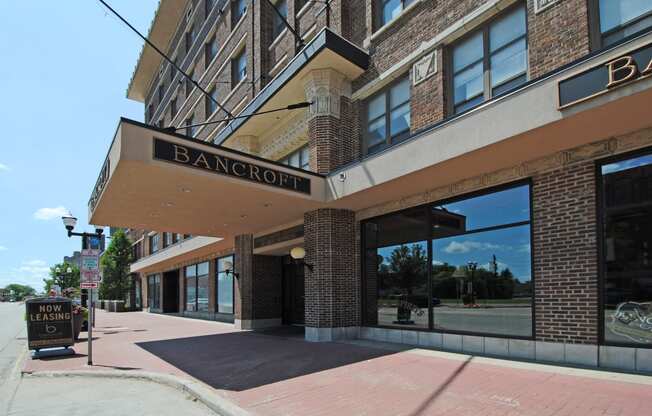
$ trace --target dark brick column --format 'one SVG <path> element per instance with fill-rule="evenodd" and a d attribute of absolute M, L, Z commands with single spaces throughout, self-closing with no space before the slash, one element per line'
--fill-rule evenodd
<path fill-rule="evenodd" d="M 281 325 L 282 309 L 282 266 L 281 257 L 256 255 L 253 254 L 253 235 L 240 235 L 235 237 L 235 271 L 240 276 L 236 279 L 235 292 L 235 325 L 242 329 L 253 329 Z"/>
<path fill-rule="evenodd" d="M 533 180 L 533 249 L 535 254 L 534 263 L 536 340 L 543 341 L 573 343 L 596 344 L 598 327 L 598 278 L 597 259 L 595 167 L 593 161 L 585 161 L 535 176 Z"/>
<path fill-rule="evenodd" d="M 305 290 L 305 309 L 306 339 L 310 341 L 330 341 L 336 339 L 356 337 L 360 324 L 358 262 L 359 252 L 356 242 L 356 228 L 355 216 L 352 211 L 337 209 L 320 209 L 305 214 L 304 219 L 306 263 L 313 265 L 313 271 L 306 267 Z"/>
<path fill-rule="evenodd" d="M 306 99 L 312 103 L 309 112 L 309 124 L 308 128 L 309 140 L 310 166 L 312 171 L 322 174 L 327 174 L 343 165 L 356 159 L 359 154 L 359 141 L 354 128 L 356 124 L 353 120 L 356 114 L 350 100 L 351 92 L 350 82 L 340 73 L 331 69 L 312 70 L 303 80 L 306 93 Z"/>

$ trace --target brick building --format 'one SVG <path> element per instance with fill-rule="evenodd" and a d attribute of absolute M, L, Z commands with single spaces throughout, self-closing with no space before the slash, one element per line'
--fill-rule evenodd
<path fill-rule="evenodd" d="M 145 103 L 145 123 L 121 119 L 89 204 L 91 223 L 128 228 L 136 258 L 131 271 L 141 277 L 143 304 L 150 311 L 225 321 L 247 330 L 280 325 L 304 325 L 306 340 L 323 341 L 356 337 L 513 358 L 652 372 L 652 114 L 652 4 L 645 1 L 611 0 L 333 0 L 329 2 L 302 0 L 161 0 L 148 37 L 194 80 L 190 81 L 145 45 L 128 88 L 127 97 Z"/>

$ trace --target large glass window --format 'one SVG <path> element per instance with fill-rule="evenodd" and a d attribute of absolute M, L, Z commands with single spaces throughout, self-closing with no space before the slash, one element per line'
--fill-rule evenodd
<path fill-rule="evenodd" d="M 522 337 L 532 337 L 532 305 L 533 295 L 530 246 L 530 204 L 529 185 L 521 185 L 500 191 L 440 204 L 433 204 L 367 221 L 364 226 L 365 258 L 365 324 L 372 325 L 426 328 L 442 331 Z"/>
<path fill-rule="evenodd" d="M 600 169 L 601 207 L 602 224 L 601 277 L 602 294 L 601 305 L 604 342 L 618 344 L 652 345 L 652 153 L 601 165 Z"/>
<path fill-rule="evenodd" d="M 230 255 L 216 260 L 217 282 L 217 313 L 232 314 L 234 313 L 234 297 L 233 272 L 232 268 L 234 263 L 234 256 Z M 229 269 L 229 273 L 225 272 Z"/>
<path fill-rule="evenodd" d="M 470 35 L 453 47 L 452 54 L 452 69 L 453 73 L 452 86 L 453 103 L 451 109 L 453 113 L 458 113 L 473 107 L 492 97 L 517 87 L 527 80 L 527 50 L 526 11 L 524 6 L 520 6 Z"/>
<path fill-rule="evenodd" d="M 287 20 L 287 15 L 288 11 L 287 4 L 287 0 L 278 0 L 274 5 L 278 11 L 283 17 L 283 19 L 277 13 L 272 10 L 273 16 L 272 35 L 272 39 L 276 39 L 283 31 L 286 27 L 285 23 L 282 19 Z"/>
<path fill-rule="evenodd" d="M 208 311 L 209 307 L 209 263 L 207 262 L 197 264 L 185 267 L 186 287 L 186 311 Z"/>
<path fill-rule="evenodd" d="M 151 309 L 160 309 L 161 285 L 161 275 L 159 274 L 148 276 L 148 285 L 147 289 L 148 307 Z"/>
<path fill-rule="evenodd" d="M 601 38 L 602 46 L 608 46 L 626 37 L 648 28 L 652 27 L 652 1 L 648 0 L 599 0 L 599 27 Z"/>
<path fill-rule="evenodd" d="M 409 135 L 410 127 L 410 82 L 409 77 L 405 77 L 380 93 L 377 94 L 368 101 L 366 106 L 367 110 L 366 118 L 367 122 L 366 141 L 366 153 L 372 153 L 399 141 Z"/>
<path fill-rule="evenodd" d="M 427 329 L 429 325 L 428 312 L 428 248 L 427 236 L 428 222 L 425 207 L 411 210 L 365 222 L 365 270 L 367 290 L 366 309 L 366 320 L 368 324 L 386 326 Z"/>

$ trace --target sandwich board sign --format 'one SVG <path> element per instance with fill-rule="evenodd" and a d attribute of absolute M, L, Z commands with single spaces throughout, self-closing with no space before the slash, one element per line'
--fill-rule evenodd
<path fill-rule="evenodd" d="M 73 324 L 72 303 L 70 299 L 58 297 L 50 298 L 36 298 L 25 301 L 26 312 L 28 343 L 29 350 L 39 350 L 48 348 L 63 347 L 69 347 L 74 345 L 74 335 Z"/>
<path fill-rule="evenodd" d="M 99 257 L 100 251 L 97 249 L 84 249 L 81 256 L 80 279 L 82 283 L 88 283 L 97 282 L 101 281 L 101 278 L 99 266 Z"/>

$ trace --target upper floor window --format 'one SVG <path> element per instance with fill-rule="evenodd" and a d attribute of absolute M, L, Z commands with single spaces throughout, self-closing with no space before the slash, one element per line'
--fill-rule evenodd
<path fill-rule="evenodd" d="M 149 237 L 150 249 L 150 254 L 154 254 L 160 250 L 160 234 L 157 233 Z"/>
<path fill-rule="evenodd" d="M 648 28 L 652 27 L 652 2 L 649 0 L 599 0 L 599 20 L 600 42 L 601 46 L 608 46 L 622 39 Z"/>
<path fill-rule="evenodd" d="M 190 94 L 192 90 L 193 86 L 193 84 L 191 80 L 194 79 L 194 71 L 192 71 L 188 74 L 188 78 L 186 78 L 185 85 L 185 94 L 187 98 Z"/>
<path fill-rule="evenodd" d="M 232 88 L 236 86 L 239 82 L 245 79 L 247 75 L 247 60 L 246 49 L 243 49 L 232 61 Z"/>
<path fill-rule="evenodd" d="M 207 18 L 209 15 L 214 5 L 214 1 L 212 0 L 205 0 L 205 17 Z"/>
<path fill-rule="evenodd" d="M 147 115 L 147 119 L 150 124 L 151 124 L 153 118 L 154 112 L 154 108 L 152 104 L 151 103 L 148 107 Z"/>
<path fill-rule="evenodd" d="M 231 5 L 232 15 L 232 29 L 239 22 L 246 12 L 247 8 L 246 0 L 233 0 Z"/>
<path fill-rule="evenodd" d="M 278 11 L 278 13 L 272 11 L 273 15 L 272 39 L 275 39 L 282 33 L 286 26 L 284 20 L 287 20 L 288 7 L 287 6 L 287 0 L 278 0 L 274 6 Z M 283 19 L 279 16 L 279 12 L 283 17 Z"/>
<path fill-rule="evenodd" d="M 176 116 L 178 110 L 177 107 L 177 99 L 175 96 L 175 98 L 171 100 L 170 108 L 171 120 Z"/>
<path fill-rule="evenodd" d="M 210 98 L 206 96 L 206 118 L 210 117 L 217 109 L 217 105 L 216 102 L 218 100 L 217 87 L 215 86 L 210 90 L 209 95 L 210 93 Z"/>
<path fill-rule="evenodd" d="M 309 161 L 309 148 L 307 144 L 299 149 L 291 153 L 279 162 L 286 165 L 294 167 L 305 170 L 310 170 Z"/>
<path fill-rule="evenodd" d="M 513 89 L 527 81 L 527 47 L 526 14 L 525 7 L 521 6 L 476 31 L 454 46 L 452 52 L 452 91 L 453 99 L 451 113 L 458 113 L 473 107 L 492 97 Z"/>
<path fill-rule="evenodd" d="M 195 124 L 195 118 L 194 114 L 189 117 L 191 118 L 186 119 L 185 123 L 186 129 L 186 136 L 193 137 L 195 136 L 196 131 L 196 127 L 192 126 Z"/>
<path fill-rule="evenodd" d="M 402 11 L 416 0 L 378 0 L 379 19 L 379 23 L 378 27 L 382 27 L 400 15 Z"/>
<path fill-rule="evenodd" d="M 158 88 L 158 100 L 159 104 L 163 101 L 164 95 L 164 85 L 165 84 L 161 83 Z"/>
<path fill-rule="evenodd" d="M 182 235 L 177 233 L 174 233 L 173 236 L 173 243 L 176 243 L 182 240 Z"/>
<path fill-rule="evenodd" d="M 192 27 L 185 33 L 185 48 L 187 54 L 190 50 L 192 46 L 194 39 L 194 27 L 190 26 Z"/>
<path fill-rule="evenodd" d="M 370 99 L 366 105 L 366 120 L 367 124 L 366 133 L 366 153 L 372 153 L 399 141 L 404 138 L 409 134 L 410 126 L 410 82 L 409 77 L 404 77 Z"/>
<path fill-rule="evenodd" d="M 215 34 L 211 39 L 205 46 L 205 66 L 207 69 L 213 59 L 217 54 L 219 49 L 219 45 Z"/>
<path fill-rule="evenodd" d="M 164 234 L 164 247 L 167 247 L 173 244 L 172 233 L 166 232 Z"/>

